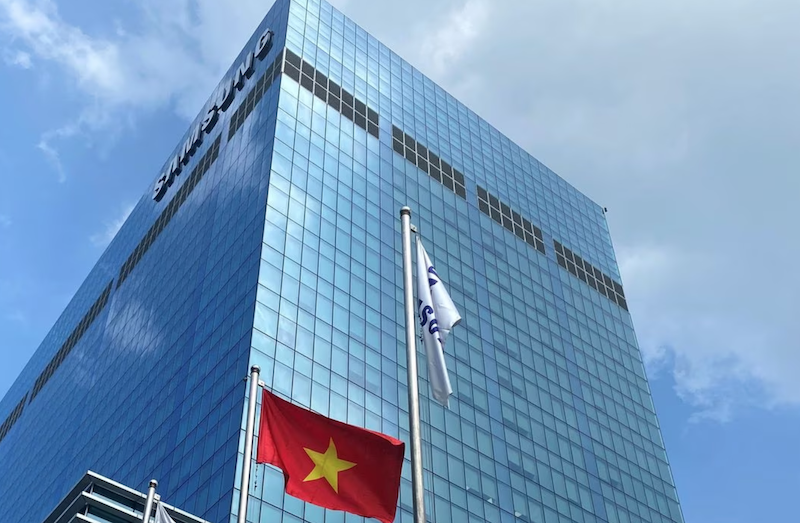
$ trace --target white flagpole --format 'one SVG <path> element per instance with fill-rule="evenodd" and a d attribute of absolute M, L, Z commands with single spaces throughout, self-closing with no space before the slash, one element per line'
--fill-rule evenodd
<path fill-rule="evenodd" d="M 238 523 L 246 523 L 246 515 L 247 511 L 250 479 L 255 419 L 257 399 L 256 396 L 258 391 L 260 367 L 256 365 L 251 366 L 250 383 L 250 393 L 248 407 L 242 475 L 240 487 L 240 498 L 238 516 Z"/>
<path fill-rule="evenodd" d="M 418 383 L 416 336 L 412 272 L 411 235 L 411 209 L 405 205 L 400 211 L 402 230 L 403 264 L 406 328 L 408 380 L 409 412 L 409 418 L 411 446 L 412 479 L 414 518 L 414 523 L 426 523 L 424 501 L 423 469 L 420 424 L 420 413 Z"/>
<path fill-rule="evenodd" d="M 145 504 L 143 515 L 142 519 L 143 523 L 149 523 L 155 497 L 155 493 L 158 483 L 155 479 L 151 479 L 149 483 L 149 489 Z"/>

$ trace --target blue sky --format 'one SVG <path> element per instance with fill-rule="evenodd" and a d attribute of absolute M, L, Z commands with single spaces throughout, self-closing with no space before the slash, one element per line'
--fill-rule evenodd
<path fill-rule="evenodd" d="M 800 3 L 793 0 L 678 0 L 659 2 L 575 0 L 410 0 L 391 3 L 362 0 L 339 1 L 339 8 L 608 210 L 608 218 L 687 522 L 726 523 L 794 520 L 800 479 L 800 379 L 800 270 L 798 144 L 800 140 Z M 5 100 L 0 141 L 0 394 L 4 394 L 138 199 L 149 188 L 163 162 L 268 7 L 271 1 L 167 0 L 0 0 L 0 99 Z"/>

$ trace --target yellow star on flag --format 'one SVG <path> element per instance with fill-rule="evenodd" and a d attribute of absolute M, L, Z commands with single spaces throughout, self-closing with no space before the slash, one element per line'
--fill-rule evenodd
<path fill-rule="evenodd" d="M 305 482 L 324 478 L 338 495 L 338 473 L 347 470 L 356 466 L 356 463 L 343 460 L 338 457 L 336 447 L 331 437 L 327 451 L 323 454 L 307 448 L 303 448 L 314 463 L 315 467 L 303 481 Z"/>

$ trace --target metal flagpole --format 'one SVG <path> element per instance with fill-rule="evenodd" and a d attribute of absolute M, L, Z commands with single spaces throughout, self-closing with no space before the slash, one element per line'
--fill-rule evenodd
<path fill-rule="evenodd" d="M 411 455 L 414 519 L 415 523 L 425 523 L 423 471 L 420 424 L 420 413 L 418 383 L 416 336 L 413 294 L 411 240 L 411 209 L 405 205 L 400 211 L 402 230 L 404 290 L 405 300 L 408 383 L 410 434 L 411 438 Z"/>
<path fill-rule="evenodd" d="M 259 382 L 260 367 L 256 365 L 251 366 L 250 383 L 250 393 L 248 407 L 243 464 L 242 474 L 240 488 L 240 499 L 238 515 L 238 523 L 246 523 L 246 516 L 248 501 L 251 466 L 257 398 L 256 398 Z"/>
<path fill-rule="evenodd" d="M 155 479 L 151 479 L 149 483 L 149 489 L 145 505 L 142 519 L 143 523 L 149 523 L 154 501 L 156 489 L 158 485 L 158 483 Z"/>

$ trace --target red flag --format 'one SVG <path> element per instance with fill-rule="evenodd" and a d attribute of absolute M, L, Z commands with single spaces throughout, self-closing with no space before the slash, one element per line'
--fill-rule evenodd
<path fill-rule="evenodd" d="M 264 390 L 256 462 L 272 464 L 284 471 L 287 493 L 315 505 L 378 519 L 384 523 L 391 523 L 395 517 L 404 452 L 404 443 L 389 436 L 337 421 L 294 405 Z"/>

